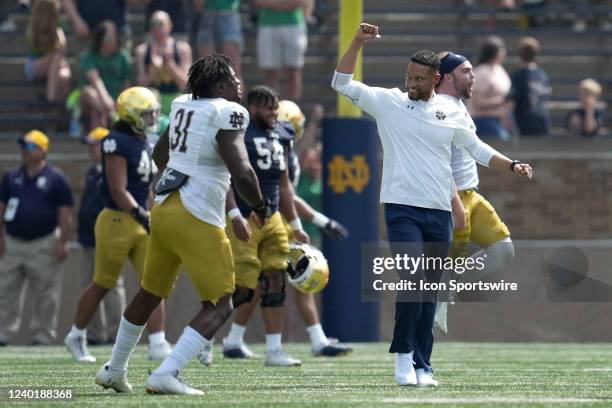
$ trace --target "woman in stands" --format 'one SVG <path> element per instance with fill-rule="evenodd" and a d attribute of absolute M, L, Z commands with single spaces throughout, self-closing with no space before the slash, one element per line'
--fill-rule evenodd
<path fill-rule="evenodd" d="M 25 64 L 25 75 L 29 81 L 47 80 L 46 101 L 64 101 L 69 91 L 69 83 L 71 75 L 70 68 L 65 56 L 66 50 L 66 38 L 62 29 L 59 25 L 59 14 L 60 6 L 58 0 L 38 0 L 34 4 L 27 28 L 27 41 L 29 49 L 29 54 Z"/>
<path fill-rule="evenodd" d="M 502 65 L 506 55 L 506 49 L 503 40 L 495 35 L 486 39 L 481 48 L 479 65 L 473 69 L 475 77 L 471 99 L 469 100 L 468 107 L 477 129 L 477 134 L 481 137 L 491 137 L 507 140 L 510 136 L 508 130 L 509 126 L 509 113 L 506 100 L 511 87 L 510 78 Z"/>
<path fill-rule="evenodd" d="M 187 84 L 187 75 L 192 62 L 191 48 L 187 42 L 175 39 L 171 34 L 173 27 L 170 15 L 164 11 L 155 11 L 151 16 L 149 23 L 148 39 L 135 49 L 135 68 L 139 85 L 147 87 L 153 87 L 159 91 L 161 96 L 162 114 L 170 115 L 170 107 L 172 100 L 182 94 Z"/>
<path fill-rule="evenodd" d="M 112 21 L 106 20 L 99 24 L 95 29 L 92 36 L 90 49 L 83 52 L 80 57 L 79 68 L 81 92 L 80 103 L 82 116 L 81 120 L 85 133 L 96 127 L 110 127 L 112 120 L 115 115 L 115 100 L 121 91 L 130 86 L 133 77 L 132 60 L 128 50 L 120 48 L 116 25 Z"/>

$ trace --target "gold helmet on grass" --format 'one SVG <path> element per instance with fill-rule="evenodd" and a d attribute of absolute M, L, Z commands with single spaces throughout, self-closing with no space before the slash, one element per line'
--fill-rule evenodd
<path fill-rule="evenodd" d="M 326 259 L 320 251 L 311 245 L 305 244 L 291 244 L 290 250 L 289 261 L 287 272 L 289 283 L 303 293 L 320 293 L 326 286 L 329 279 L 329 267 Z"/>
<path fill-rule="evenodd" d="M 145 87 L 131 87 L 121 92 L 117 99 L 117 112 L 120 119 L 130 124 L 133 130 L 141 134 L 155 127 L 160 109 L 160 105 L 154 93 Z"/>

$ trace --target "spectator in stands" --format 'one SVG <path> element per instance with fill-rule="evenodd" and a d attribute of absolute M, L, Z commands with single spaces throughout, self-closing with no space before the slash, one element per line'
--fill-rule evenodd
<path fill-rule="evenodd" d="M 171 35 L 172 29 L 172 24 L 169 14 L 163 11 L 156 11 L 151 16 L 149 24 L 150 28 L 147 40 L 136 48 L 135 55 L 135 64 L 138 85 L 155 88 L 160 91 L 162 111 L 165 114 L 169 114 L 172 100 L 184 91 L 187 81 L 187 75 L 192 62 L 192 55 L 190 45 L 183 41 L 174 39 Z"/>
<path fill-rule="evenodd" d="M 98 215 L 104 207 L 103 200 L 99 190 L 99 184 L 102 174 L 100 141 L 109 133 L 108 129 L 99 127 L 94 129 L 82 139 L 87 146 L 92 163 L 92 167 L 88 170 L 78 215 L 78 240 L 82 247 L 82 262 L 85 272 L 82 283 L 84 289 L 92 280 L 94 271 L 95 247 L 95 241 L 94 228 Z M 123 277 L 120 276 L 116 287 L 110 290 L 88 326 L 88 342 L 93 345 L 100 344 L 114 343 L 116 333 L 118 329 L 122 314 L 126 304 Z"/>
<path fill-rule="evenodd" d="M 580 82 L 578 88 L 578 95 L 580 106 L 571 112 L 567 117 L 566 126 L 569 131 L 574 134 L 584 136 L 595 136 L 599 134 L 603 123 L 604 110 L 602 108 L 599 101 L 602 91 L 601 85 L 593 79 L 585 79 Z"/>
<path fill-rule="evenodd" d="M 172 35 L 176 38 L 184 41 L 189 42 L 189 35 L 191 26 L 190 21 L 192 21 L 185 16 L 190 15 L 188 7 L 189 9 L 190 2 L 186 0 L 143 0 L 147 3 L 146 12 L 147 23 L 145 27 L 146 31 L 150 31 L 150 23 L 152 14 L 156 11 L 165 11 L 169 16 L 172 23 Z"/>
<path fill-rule="evenodd" d="M 12 4 L 6 2 L 0 2 L 0 33 L 4 33 L 13 32 L 17 30 L 17 26 L 13 20 L 10 16 L 10 13 L 14 8 Z"/>
<path fill-rule="evenodd" d="M 108 20 L 113 22 L 121 36 L 120 43 L 130 49 L 132 44 L 129 44 L 131 33 L 127 17 L 128 12 L 127 8 L 127 4 L 136 4 L 141 0 L 63 0 L 64 8 L 78 37 L 85 41 L 89 39 L 90 34 L 103 22 Z"/>
<path fill-rule="evenodd" d="M 525 14 L 524 15 L 521 20 L 520 25 L 521 28 L 533 28 L 541 26 L 544 22 L 545 18 L 545 11 L 547 4 L 547 0 L 521 0 L 521 8 Z"/>
<path fill-rule="evenodd" d="M 573 30 L 576 32 L 582 32 L 586 31 L 590 22 L 599 22 L 601 29 L 605 31 L 610 31 L 612 28 L 612 24 L 610 21 L 610 13 L 600 12 L 594 12 L 591 7 L 606 6 L 609 8 L 610 4 L 609 0 L 569 0 L 568 3 L 570 3 L 573 9 L 575 17 L 573 24 Z"/>
<path fill-rule="evenodd" d="M 66 38 L 62 29 L 59 25 L 59 13 L 60 7 L 59 0 L 39 0 L 34 3 L 33 10 L 28 22 L 26 35 L 29 48 L 29 54 L 25 64 L 25 75 L 30 81 L 41 80 L 47 80 L 46 97 L 47 101 L 65 101 L 69 91 L 71 74 L 70 67 L 66 59 Z"/>
<path fill-rule="evenodd" d="M 22 165 L 4 176 L 0 188 L 0 277 L 0 345 L 6 345 L 10 340 L 9 336 L 18 330 L 22 311 L 22 293 L 26 280 L 32 297 L 33 313 L 31 322 L 32 344 L 49 345 L 56 339 L 57 316 L 62 282 L 62 272 L 60 267 L 67 255 L 66 245 L 71 222 L 71 208 L 73 204 L 73 198 L 67 179 L 59 169 L 47 164 L 46 156 L 50 141 L 45 134 L 37 130 L 32 130 L 19 140 L 21 147 Z"/>
<path fill-rule="evenodd" d="M 508 99 L 514 103 L 514 119 L 521 135 L 526 136 L 537 136 L 548 135 L 550 128 L 550 114 L 547 105 L 548 99 L 552 92 L 548 76 L 537 64 L 537 59 L 540 52 L 540 44 L 535 38 L 527 37 L 520 40 L 518 51 L 523 66 L 511 75 L 512 86 Z"/>
<path fill-rule="evenodd" d="M 497 11 L 509 11 L 515 9 L 516 5 L 514 0 L 483 0 L 483 5 L 492 9 L 487 18 L 486 27 L 489 30 L 495 30 L 497 25 Z"/>
<path fill-rule="evenodd" d="M 90 49 L 82 53 L 80 59 L 80 74 L 81 94 L 80 98 L 81 116 L 81 121 L 84 122 L 85 132 L 97 127 L 109 127 L 115 112 L 115 99 L 121 91 L 130 85 L 133 76 L 132 67 L 132 60 L 127 50 L 119 48 L 115 24 L 110 21 L 104 21 L 97 27 L 93 33 Z"/>
<path fill-rule="evenodd" d="M 475 77 L 472 96 L 469 102 L 469 110 L 477 128 L 477 134 L 482 137 L 493 137 L 503 139 L 509 139 L 508 124 L 508 118 L 507 99 L 511 86 L 510 78 L 502 65 L 506 55 L 506 49 L 503 40 L 495 35 L 487 38 L 481 48 L 479 63 L 474 70 Z"/>
<path fill-rule="evenodd" d="M 194 0 L 194 10 L 202 14 L 200 20 L 197 37 L 198 51 L 199 57 L 203 57 L 210 54 L 217 52 L 227 55 L 231 59 L 235 66 L 237 76 L 241 77 L 241 54 L 243 46 L 243 39 L 241 18 L 239 12 L 240 0 Z"/>
<path fill-rule="evenodd" d="M 257 54 L 258 64 L 264 75 L 264 83 L 274 89 L 279 89 L 279 74 L 281 70 L 285 71 L 288 83 L 284 92 L 282 92 L 283 97 L 292 100 L 299 100 L 302 95 L 302 69 L 308 41 L 304 14 L 304 10 L 312 10 L 312 0 L 288 0 L 284 1 L 270 0 L 254 0 L 259 13 L 257 39 Z"/>

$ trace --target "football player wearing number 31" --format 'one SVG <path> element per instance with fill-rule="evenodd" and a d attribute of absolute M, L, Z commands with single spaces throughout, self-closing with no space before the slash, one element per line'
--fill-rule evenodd
<path fill-rule="evenodd" d="M 159 105 L 153 93 L 144 87 L 133 87 L 127 89 L 120 94 L 117 101 L 117 109 L 120 119 L 114 126 L 112 130 L 101 142 L 103 171 L 100 189 L 105 207 L 97 218 L 94 231 L 96 243 L 95 260 L 95 270 L 92 283 L 84 290 L 79 300 L 73 326 L 65 339 L 65 343 L 76 362 L 91 363 L 97 361 L 86 348 L 86 328 L 93 317 L 100 303 L 109 290 L 115 287 L 127 258 L 131 260 L 132 266 L 141 279 L 143 275 L 148 236 L 149 222 L 148 203 L 152 178 L 155 171 L 151 159 L 151 153 L 146 140 L 145 132 L 156 123 L 159 110 Z M 149 320 L 149 359 L 162 360 L 171 350 L 164 334 L 164 311 L 162 303 Z"/>
<path fill-rule="evenodd" d="M 240 100 L 240 82 L 228 57 L 214 53 L 194 63 L 189 71 L 187 93 L 175 99 L 171 105 L 170 125 L 155 147 L 153 156 L 157 165 L 165 170 L 155 189 L 156 203 L 151 212 L 151 229 L 141 288 L 127 308 L 121 321 L 110 362 L 102 366 L 94 381 L 105 388 L 111 388 L 118 392 L 131 392 L 132 388 L 127 379 L 128 360 L 144 329 L 144 325 L 155 308 L 172 292 L 182 263 L 201 300 L 201 309 L 184 330 L 172 351 L 146 381 L 146 391 L 150 393 L 200 395 L 204 393 L 188 386 L 178 377 L 182 369 L 208 345 L 218 329 L 230 315 L 233 307 L 232 296 L 235 289 L 234 266 L 230 244 L 225 232 L 225 197 L 230 185 L 230 175 L 239 194 L 252 208 L 258 226 L 262 226 L 270 210 L 260 191 L 256 175 L 249 162 L 243 139 L 249 120 L 248 112 L 236 102 Z"/>

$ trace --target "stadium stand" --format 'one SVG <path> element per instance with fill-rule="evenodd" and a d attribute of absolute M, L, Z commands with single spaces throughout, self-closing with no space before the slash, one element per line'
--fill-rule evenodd
<path fill-rule="evenodd" d="M 506 71 L 511 72 L 519 65 L 515 47 L 520 38 L 527 35 L 536 37 L 542 44 L 541 65 L 550 76 L 553 88 L 551 107 L 555 132 L 560 132 L 568 111 L 575 108 L 575 89 L 578 82 L 587 77 L 595 78 L 604 87 L 602 102 L 611 103 L 612 76 L 612 37 L 606 30 L 592 26 L 579 33 L 571 32 L 571 23 L 555 18 L 537 29 L 521 29 L 521 11 L 497 12 L 497 29 L 493 32 L 486 29 L 486 22 L 491 8 L 457 5 L 455 0 L 440 0 L 400 2 L 392 0 L 380 0 L 375 2 L 365 1 L 365 20 L 380 25 L 385 41 L 365 48 L 364 80 L 382 86 L 399 86 L 394 81 L 401 76 L 408 55 L 418 47 L 427 47 L 438 50 L 450 49 L 475 58 L 482 38 L 492 33 L 502 36 L 508 47 L 509 55 L 505 65 Z M 17 25 L 16 31 L 3 34 L 0 40 L 0 90 L 0 131 L 3 136 L 15 137 L 21 132 L 36 126 L 60 136 L 68 129 L 68 114 L 61 104 L 50 104 L 40 100 L 44 92 L 43 85 L 33 86 L 24 78 L 23 65 L 26 56 L 25 35 L 27 16 L 16 14 L 11 17 Z M 303 105 L 307 110 L 316 102 L 324 103 L 327 112 L 335 107 L 335 95 L 329 88 L 330 67 L 335 63 L 337 32 L 337 1 L 323 0 L 318 11 L 323 20 L 321 25 L 309 28 L 309 45 L 304 73 L 304 92 Z M 244 12 L 245 28 L 244 75 L 247 86 L 262 80 L 255 60 L 255 29 Z M 131 8 L 130 21 L 134 34 L 134 43 L 139 43 L 145 32 L 145 11 L 143 7 Z M 572 12 L 569 6 L 560 1 L 554 1 L 542 11 L 547 15 L 557 16 Z M 604 15 L 612 12 L 612 6 L 593 6 L 592 12 Z M 68 28 L 67 32 L 70 51 L 74 51 L 73 32 Z M 612 116 L 607 114 L 606 126 L 610 127 Z M 76 61 L 72 52 L 70 60 L 74 69 Z"/>

